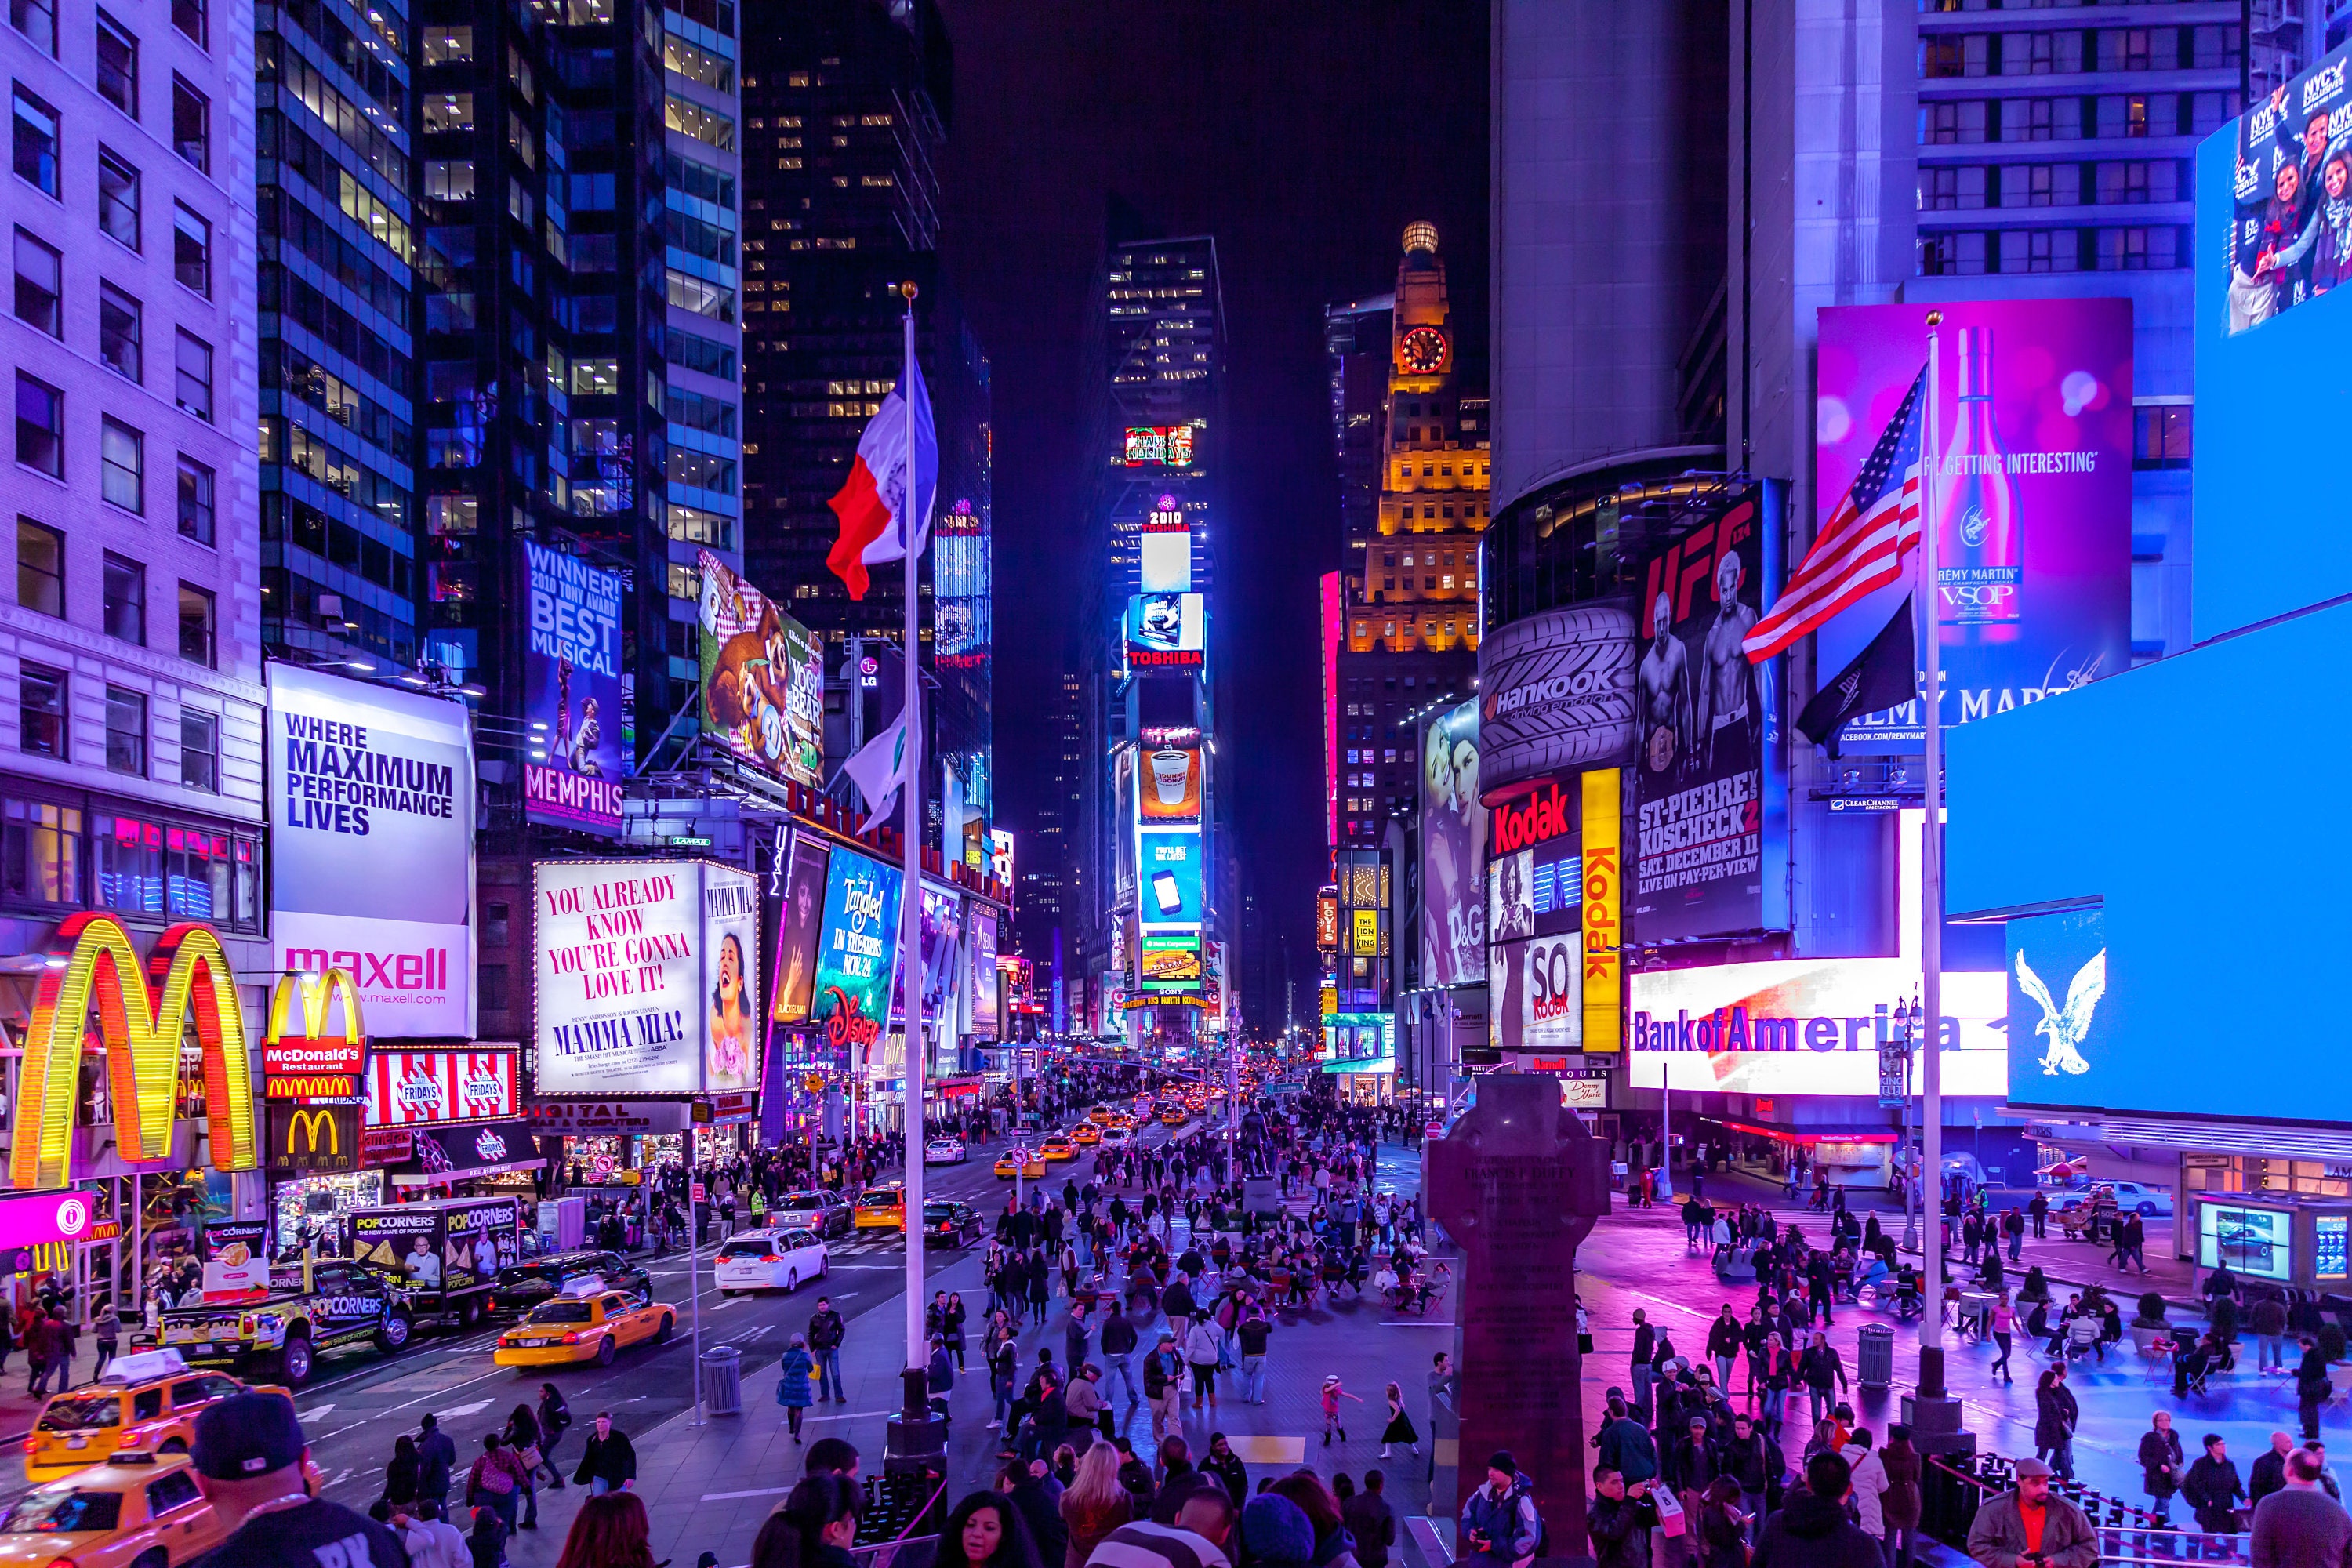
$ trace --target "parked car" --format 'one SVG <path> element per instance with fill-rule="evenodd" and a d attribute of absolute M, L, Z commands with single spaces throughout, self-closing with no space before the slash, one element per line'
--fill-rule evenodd
<path fill-rule="evenodd" d="M 2086 1177 L 2072 1180 L 2062 1190 L 2069 1195 L 2059 1205 L 2061 1211 L 2094 1205 L 2103 1194 L 2112 1194 L 2116 1207 L 2120 1211 L 2136 1212 L 2144 1217 L 2168 1216 L 2175 1213 L 2173 1198 L 2169 1189 L 2130 1181 L 2094 1181 Z"/>

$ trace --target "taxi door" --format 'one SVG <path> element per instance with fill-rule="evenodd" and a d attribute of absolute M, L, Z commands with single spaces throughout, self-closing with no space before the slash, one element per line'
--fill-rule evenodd
<path fill-rule="evenodd" d="M 603 1297 L 602 1304 L 616 1346 L 631 1345 L 651 1337 L 656 1321 L 648 1302 L 638 1303 L 618 1294 Z"/>
<path fill-rule="evenodd" d="M 217 1515 L 205 1499 L 191 1471 L 184 1468 L 161 1475 L 144 1484 L 144 1500 L 149 1521 L 148 1530 L 156 1543 L 165 1548 L 170 1563 L 176 1565 L 209 1551 L 225 1540 L 227 1534 Z"/>

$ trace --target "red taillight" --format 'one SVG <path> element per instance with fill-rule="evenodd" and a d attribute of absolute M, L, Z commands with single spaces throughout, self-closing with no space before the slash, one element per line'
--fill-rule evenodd
<path fill-rule="evenodd" d="M 79 1568 L 74 1559 L 61 1556 L 51 1560 L 46 1568 Z"/>
<path fill-rule="evenodd" d="M 780 1255 L 770 1254 L 761 1256 L 760 1260 L 764 1263 L 771 1264 L 782 1260 Z"/>
<path fill-rule="evenodd" d="M 28 1455 L 35 1453 L 37 1449 L 37 1439 L 28 1435 L 23 1441 L 22 1446 L 23 1451 Z"/>

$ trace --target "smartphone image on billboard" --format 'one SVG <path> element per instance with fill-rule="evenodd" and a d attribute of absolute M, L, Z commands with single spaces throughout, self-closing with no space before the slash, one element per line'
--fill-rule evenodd
<path fill-rule="evenodd" d="M 1151 880 L 1153 894 L 1160 915 L 1171 917 L 1181 912 L 1182 906 L 1182 898 L 1177 877 L 1172 871 L 1163 869 L 1153 874 Z"/>

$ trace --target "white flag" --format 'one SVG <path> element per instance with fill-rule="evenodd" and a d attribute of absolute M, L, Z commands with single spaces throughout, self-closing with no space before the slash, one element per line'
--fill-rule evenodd
<path fill-rule="evenodd" d="M 904 712 L 845 762 L 843 769 L 868 802 L 868 816 L 858 831 L 866 834 L 893 808 L 907 780 L 907 727 Z"/>

